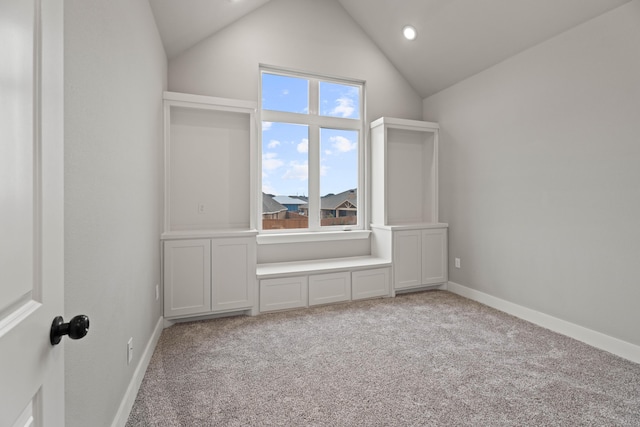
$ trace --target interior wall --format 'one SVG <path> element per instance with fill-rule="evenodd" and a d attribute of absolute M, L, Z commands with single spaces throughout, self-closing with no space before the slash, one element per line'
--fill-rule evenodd
<path fill-rule="evenodd" d="M 169 62 L 169 90 L 196 94 L 257 101 L 259 89 L 259 63 L 334 76 L 366 80 L 366 92 L 367 123 L 382 116 L 389 116 L 410 119 L 422 119 L 422 101 L 419 96 L 336 0 L 273 0 L 205 40 Z M 311 244 L 261 245 L 258 249 L 258 262 L 284 261 L 305 258 L 329 258 L 337 256 L 367 255 L 371 252 L 368 240 L 345 242 L 324 242 Z"/>
<path fill-rule="evenodd" d="M 160 302 L 155 299 L 155 285 L 160 282 L 160 257 L 162 157 L 162 92 L 166 89 L 167 61 L 148 2 L 123 0 L 65 0 L 65 239 L 65 320 L 81 313 L 90 316 L 89 334 L 79 342 L 65 341 L 66 427 L 111 425 L 143 352 L 161 315 Z M 127 340 L 133 336 L 134 355 L 131 364 L 127 364 Z"/>
<path fill-rule="evenodd" d="M 422 111 L 421 99 L 384 55 L 353 20 L 336 0 L 273 0 L 200 43 L 169 62 L 169 90 L 180 92 L 257 101 L 259 80 L 258 67 L 260 63 L 334 76 L 365 80 L 367 84 L 367 114 L 369 121 L 385 116 L 413 119 L 421 119 Z"/>
<path fill-rule="evenodd" d="M 424 118 L 441 123 L 440 182 L 440 219 L 450 225 L 449 257 L 461 257 L 461 269 L 450 267 L 449 276 L 451 281 L 640 346 L 640 313 L 637 303 L 640 299 L 640 142 L 640 0 L 635 0 L 566 32 L 424 100 Z"/>

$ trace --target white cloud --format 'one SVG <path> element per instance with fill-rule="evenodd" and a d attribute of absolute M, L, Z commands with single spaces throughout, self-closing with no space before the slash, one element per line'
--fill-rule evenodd
<path fill-rule="evenodd" d="M 268 143 L 267 147 L 270 149 L 272 149 L 280 145 L 281 143 L 280 141 L 276 140 L 272 140 Z M 274 152 L 273 154 L 275 154 Z"/>
<path fill-rule="evenodd" d="M 271 186 L 272 185 L 268 182 L 264 181 L 262 183 L 262 192 L 266 193 L 267 194 L 276 194 L 275 188 Z"/>
<path fill-rule="evenodd" d="M 308 151 L 308 139 L 304 138 L 298 145 L 297 143 L 297 151 L 300 153 L 307 153 Z"/>
<path fill-rule="evenodd" d="M 339 136 L 332 136 L 329 140 L 333 143 L 332 146 L 335 150 L 342 153 L 351 151 L 357 149 L 357 142 L 352 142 L 347 138 L 343 136 L 337 135 Z"/>
<path fill-rule="evenodd" d="M 325 150 L 325 154 L 327 155 L 331 155 L 332 153 L 332 151 L 330 150 Z"/>
<path fill-rule="evenodd" d="M 283 174 L 282 179 L 287 180 L 297 180 L 302 181 L 308 179 L 308 162 L 303 162 L 293 161 L 289 163 L 288 168 L 284 175 Z"/>
<path fill-rule="evenodd" d="M 271 122 L 263 121 L 262 124 L 262 130 L 265 131 L 269 130 L 272 126 L 273 123 Z"/>
<path fill-rule="evenodd" d="M 271 153 L 267 152 L 269 153 L 264 153 L 263 158 L 262 165 L 263 171 L 271 171 L 275 170 L 284 165 L 283 161 L 277 158 L 277 153 Z"/>
<path fill-rule="evenodd" d="M 354 100 L 346 97 L 341 97 L 336 100 L 336 104 L 337 104 L 334 108 L 329 114 L 333 116 L 337 116 L 345 118 L 351 117 L 355 111 Z"/>
<path fill-rule="evenodd" d="M 289 90 L 287 89 L 285 89 L 282 91 L 282 96 L 283 94 L 285 96 L 289 94 Z"/>

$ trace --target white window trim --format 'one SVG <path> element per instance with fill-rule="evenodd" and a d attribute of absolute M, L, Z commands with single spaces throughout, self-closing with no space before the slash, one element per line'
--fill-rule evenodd
<path fill-rule="evenodd" d="M 368 218 L 368 176 L 366 164 L 367 152 L 366 143 L 367 139 L 366 114 L 366 81 L 293 70 L 264 64 L 259 64 L 259 95 L 258 122 L 260 127 L 259 140 L 260 153 L 258 163 L 258 171 L 255 175 L 258 179 L 257 185 L 259 196 L 256 222 L 260 234 L 273 236 L 277 240 L 277 236 L 296 234 L 295 241 L 326 240 L 318 235 L 322 233 L 335 233 L 341 231 L 362 231 L 368 229 L 366 222 Z M 262 123 L 266 122 L 280 122 L 305 125 L 309 126 L 309 211 L 309 229 L 262 230 L 262 156 Z M 319 128 L 358 131 L 358 168 L 357 225 L 345 226 L 321 226 L 320 210 L 320 175 L 319 171 L 320 161 Z M 309 114 L 295 113 L 262 109 L 262 73 L 276 74 L 307 79 L 309 83 Z M 361 87 L 359 113 L 360 119 L 353 119 L 319 115 L 319 81 L 348 85 L 353 85 Z"/>

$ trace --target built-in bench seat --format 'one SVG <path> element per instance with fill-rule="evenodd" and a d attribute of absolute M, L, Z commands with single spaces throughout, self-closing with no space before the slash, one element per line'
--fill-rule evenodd
<path fill-rule="evenodd" d="M 390 296 L 391 260 L 367 256 L 353 257 L 261 264 L 257 264 L 256 275 L 259 282 L 260 312 L 282 310 L 368 298 Z"/>
<path fill-rule="evenodd" d="M 258 279 L 263 279 L 275 277 L 281 277 L 294 275 L 324 273 L 347 270 L 387 267 L 391 267 L 391 261 L 386 259 L 367 256 L 360 256 L 356 257 L 352 257 L 312 260 L 259 264 L 257 265 L 256 274 Z"/>

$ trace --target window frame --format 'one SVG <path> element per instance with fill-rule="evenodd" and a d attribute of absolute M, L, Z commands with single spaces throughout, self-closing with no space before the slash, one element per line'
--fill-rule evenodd
<path fill-rule="evenodd" d="M 366 121 L 365 108 L 366 84 L 364 80 L 351 79 L 293 70 L 261 64 L 259 68 L 259 94 L 258 119 L 260 128 L 259 137 L 260 152 L 258 165 L 259 173 L 256 173 L 258 193 L 261 198 L 262 192 L 263 122 L 274 122 L 304 125 L 308 126 L 309 133 L 308 168 L 308 228 L 269 230 L 262 230 L 262 198 L 258 204 L 257 221 L 259 233 L 270 234 L 305 233 L 310 232 L 333 232 L 345 230 L 365 230 L 366 208 L 365 204 L 366 176 L 365 166 L 366 150 L 365 144 L 366 138 Z M 321 226 L 320 166 L 321 168 L 320 133 L 322 128 L 358 132 L 358 151 L 357 155 L 358 163 L 357 186 L 357 225 Z M 308 83 L 308 94 L 309 104 L 307 113 L 297 113 L 262 109 L 262 97 L 263 93 L 262 82 L 264 73 L 306 79 Z M 325 82 L 358 87 L 360 92 L 358 109 L 359 119 L 320 115 L 320 82 Z"/>

